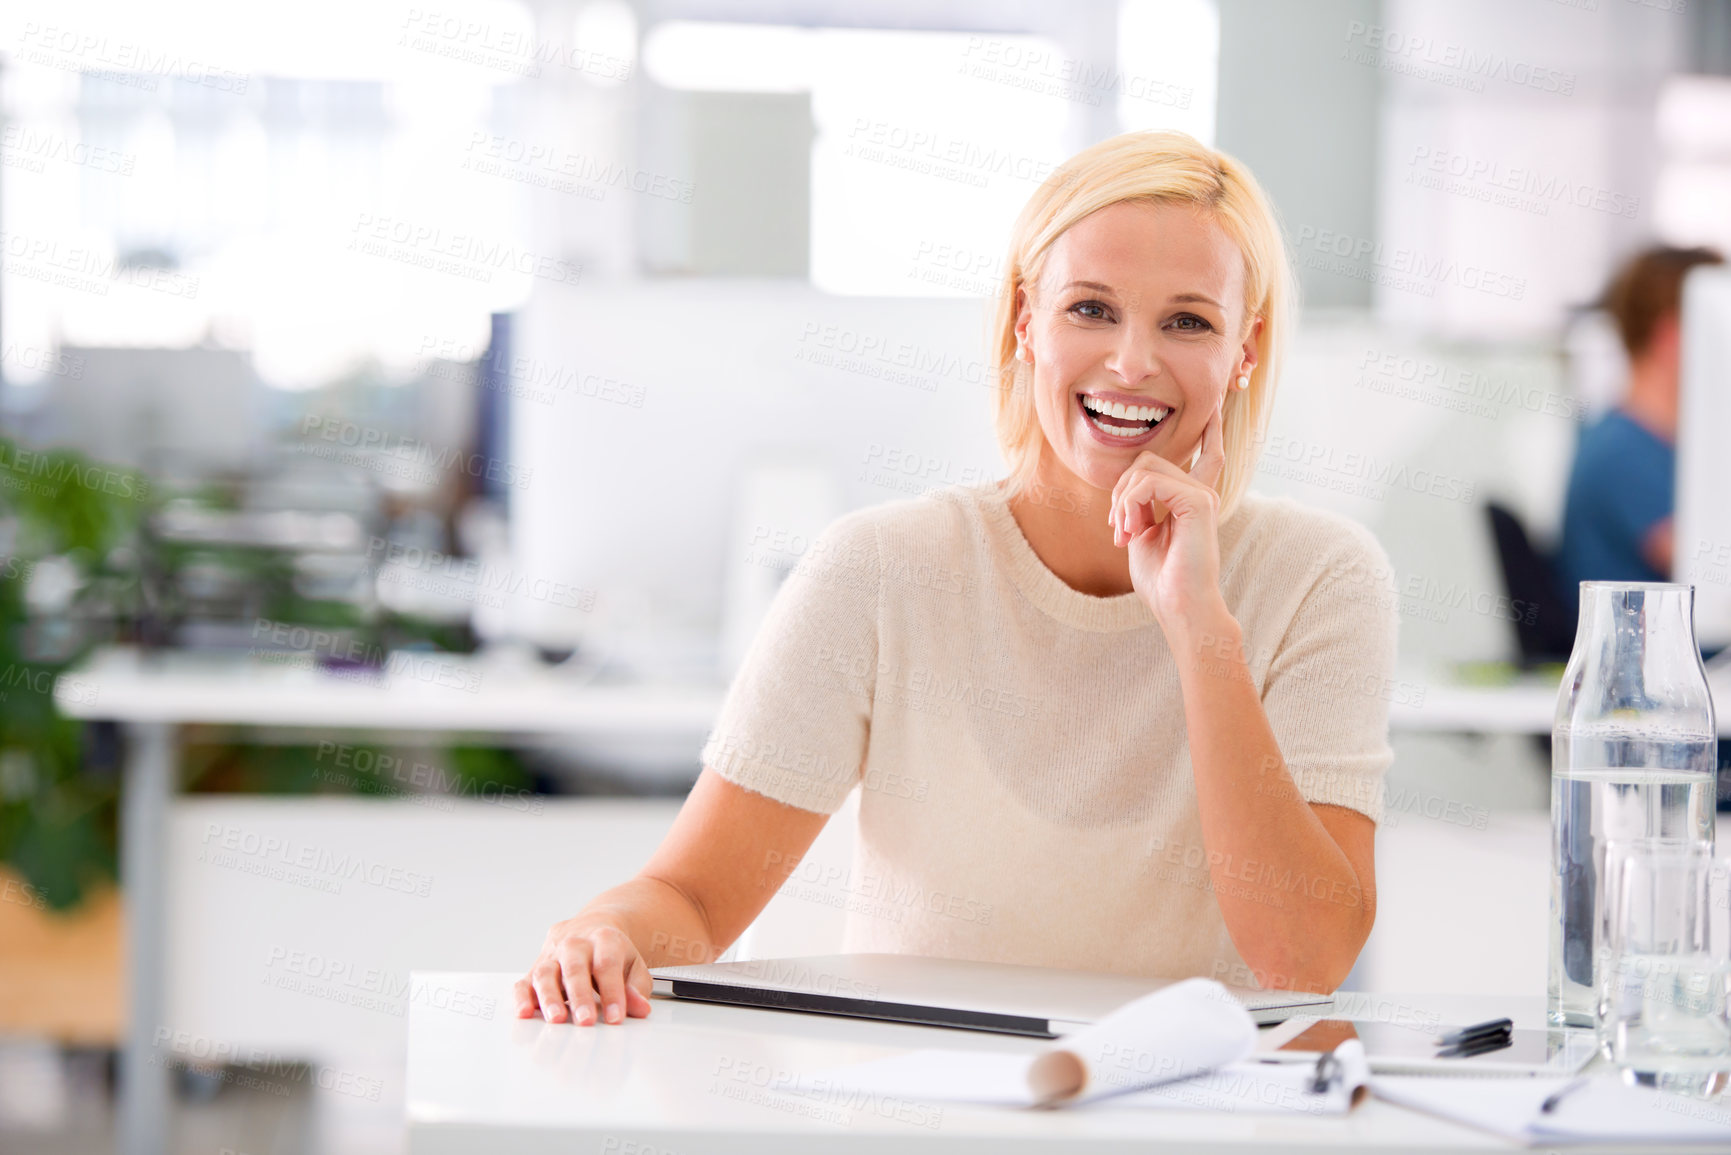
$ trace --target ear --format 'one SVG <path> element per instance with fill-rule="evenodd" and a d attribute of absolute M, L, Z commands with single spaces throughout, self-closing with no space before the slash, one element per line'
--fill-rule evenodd
<path fill-rule="evenodd" d="M 1663 315 L 1655 320 L 1644 355 L 1658 359 L 1667 365 L 1680 362 L 1681 338 L 1680 314 L 1674 312 Z"/>
<path fill-rule="evenodd" d="M 1013 329 L 1016 340 L 1025 347 L 1028 343 L 1028 335 L 1027 330 L 1032 317 L 1032 304 L 1030 287 L 1025 281 L 1017 287 L 1016 300 L 1016 317 Z"/>
<path fill-rule="evenodd" d="M 1252 318 L 1242 345 L 1240 367 L 1234 373 L 1234 377 L 1251 372 L 1259 362 L 1259 351 L 1257 342 L 1264 325 L 1264 318 L 1259 315 Z"/>

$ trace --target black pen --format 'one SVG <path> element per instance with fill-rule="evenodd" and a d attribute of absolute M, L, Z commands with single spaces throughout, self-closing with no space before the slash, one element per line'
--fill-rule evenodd
<path fill-rule="evenodd" d="M 1436 1058 L 1462 1058 L 1471 1057 L 1512 1047 L 1512 1034 L 1491 1034 L 1474 1038 L 1470 1038 L 1461 1043 L 1437 1051 Z"/>
<path fill-rule="evenodd" d="M 1436 1044 L 1440 1047 L 1476 1045 L 1482 1040 L 1512 1033 L 1513 1024 L 1510 1018 L 1502 1018 L 1462 1028 L 1450 1034 L 1437 1039 Z"/>
<path fill-rule="evenodd" d="M 1554 1112 L 1558 1105 L 1568 1096 L 1591 1081 L 1589 1077 L 1583 1076 L 1570 1082 L 1550 1095 L 1541 1103 L 1540 1112 L 1548 1114 Z"/>

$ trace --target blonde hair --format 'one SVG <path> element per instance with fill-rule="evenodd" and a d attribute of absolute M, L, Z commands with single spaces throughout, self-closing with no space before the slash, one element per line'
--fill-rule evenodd
<path fill-rule="evenodd" d="M 1052 173 L 1032 195 L 1013 225 L 1002 283 L 987 345 L 997 378 L 994 418 L 998 443 L 1011 469 L 1007 490 L 1014 495 L 1032 483 L 1045 440 L 1037 418 L 1032 389 L 1032 367 L 1015 358 L 1018 293 L 1038 280 L 1045 259 L 1058 237 L 1086 216 L 1120 202 L 1191 205 L 1208 212 L 1233 240 L 1244 257 L 1246 324 L 1260 316 L 1263 325 L 1255 341 L 1259 356 L 1247 389 L 1227 388 L 1222 417 L 1225 465 L 1218 483 L 1222 519 L 1233 510 L 1252 477 L 1269 417 L 1295 295 L 1291 270 L 1278 221 L 1263 191 L 1244 165 L 1180 132 L 1129 132 L 1084 149 Z"/>

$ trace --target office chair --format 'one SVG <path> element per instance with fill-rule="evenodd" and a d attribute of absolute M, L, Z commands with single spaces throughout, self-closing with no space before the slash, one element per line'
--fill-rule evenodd
<path fill-rule="evenodd" d="M 1561 593 L 1549 559 L 1534 546 L 1521 522 L 1509 509 L 1493 501 L 1485 507 L 1496 546 L 1506 593 L 1517 608 L 1514 620 L 1521 665 L 1528 668 L 1545 663 L 1567 661 L 1574 642 L 1577 611 Z"/>
<path fill-rule="evenodd" d="M 1533 546 L 1522 524 L 1509 509 L 1493 502 L 1485 506 L 1496 544 L 1507 595 L 1524 610 L 1515 619 L 1521 665 L 1528 668 L 1548 662 L 1566 662 L 1572 649 L 1578 608 L 1564 599 L 1548 560 Z M 1720 738 L 1717 744 L 1716 810 L 1731 813 L 1731 739 Z M 1549 737 L 1535 734 L 1534 742 L 1548 758 Z"/>

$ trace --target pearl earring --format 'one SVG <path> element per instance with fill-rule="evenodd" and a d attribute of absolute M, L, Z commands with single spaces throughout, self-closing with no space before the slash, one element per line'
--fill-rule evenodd
<path fill-rule="evenodd" d="M 1018 341 L 1016 352 L 1016 358 L 1023 361 L 1031 364 L 1031 355 L 1024 344 Z"/>
<path fill-rule="evenodd" d="M 1249 388 L 1250 380 L 1248 375 L 1240 375 L 1236 381 L 1236 386 L 1240 391 Z"/>

